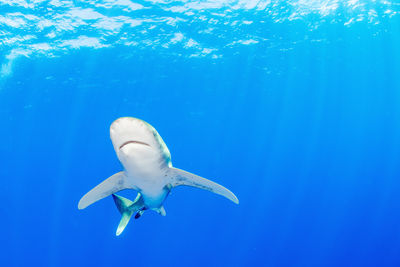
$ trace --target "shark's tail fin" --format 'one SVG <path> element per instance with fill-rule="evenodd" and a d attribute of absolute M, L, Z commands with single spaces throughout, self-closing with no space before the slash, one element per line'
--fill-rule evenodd
<path fill-rule="evenodd" d="M 131 218 L 132 215 L 136 212 L 140 213 L 140 216 L 143 212 L 143 208 L 144 206 L 143 199 L 140 193 L 139 192 L 135 200 L 133 201 L 130 200 L 121 196 L 113 194 L 112 196 L 117 207 L 122 216 L 115 235 L 119 236 L 123 231 L 129 222 Z"/>

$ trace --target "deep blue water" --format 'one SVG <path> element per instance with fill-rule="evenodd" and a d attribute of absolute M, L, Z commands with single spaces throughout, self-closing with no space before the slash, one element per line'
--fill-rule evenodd
<path fill-rule="evenodd" d="M 221 1 L 86 1 L 0 1 L 0 54 L 1 58 L 0 99 L 0 207 L 1 221 L 0 266 L 400 266 L 400 5 L 394 1 Z M 77 210 L 78 200 L 94 186 L 121 169 L 109 138 L 109 125 L 121 116 L 133 116 L 147 121 L 157 129 L 171 151 L 173 165 L 218 182 L 232 190 L 240 200 L 239 206 L 217 195 L 196 188 L 181 187 L 174 189 L 165 203 L 166 218 L 150 211 L 131 223 L 120 237 L 114 235 L 120 216 L 110 196 L 84 210 Z M 123 193 L 133 200 L 135 191 Z"/>

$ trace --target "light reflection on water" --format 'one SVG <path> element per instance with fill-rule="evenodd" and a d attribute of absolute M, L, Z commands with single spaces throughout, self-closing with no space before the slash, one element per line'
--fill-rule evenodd
<path fill-rule="evenodd" d="M 261 44 L 267 42 L 279 42 L 280 36 L 272 35 L 270 29 L 272 25 L 284 24 L 289 26 L 298 23 L 312 31 L 325 24 L 335 24 L 347 26 L 357 23 L 367 23 L 378 26 L 382 20 L 386 20 L 398 14 L 399 4 L 384 0 L 370 1 L 354 0 L 350 1 L 328 0 L 323 1 L 311 0 L 282 1 L 264 0 L 259 1 L 251 0 L 231 1 L 227 0 L 191 1 L 143 1 L 135 2 L 128 0 L 106 1 L 63 1 L 59 0 L 45 1 L 18 1 L 0 0 L 0 47 L 8 61 L 20 56 L 43 55 L 51 57 L 65 53 L 72 49 L 87 47 L 96 49 L 119 46 L 126 46 L 135 49 L 159 49 L 165 51 L 173 50 L 176 55 L 219 58 L 223 56 L 225 49 L 233 49 L 237 46 Z M 3 75 L 7 70 L 7 66 L 3 66 Z"/>

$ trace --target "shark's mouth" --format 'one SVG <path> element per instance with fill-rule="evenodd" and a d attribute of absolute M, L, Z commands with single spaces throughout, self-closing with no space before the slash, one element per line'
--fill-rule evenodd
<path fill-rule="evenodd" d="M 145 145 L 150 147 L 150 145 L 144 142 L 138 141 L 128 141 L 124 143 L 118 148 L 121 149 L 125 146 L 129 144 L 136 144 Z"/>

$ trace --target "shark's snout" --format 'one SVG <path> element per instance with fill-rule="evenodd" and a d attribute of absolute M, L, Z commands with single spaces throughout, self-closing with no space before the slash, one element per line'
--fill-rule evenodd
<path fill-rule="evenodd" d="M 151 147 L 153 134 L 148 135 L 151 131 L 150 126 L 142 120 L 130 117 L 124 117 L 118 119 L 111 124 L 110 129 L 110 135 L 115 151 L 119 151 L 124 147 L 130 144 L 143 145 Z"/>

